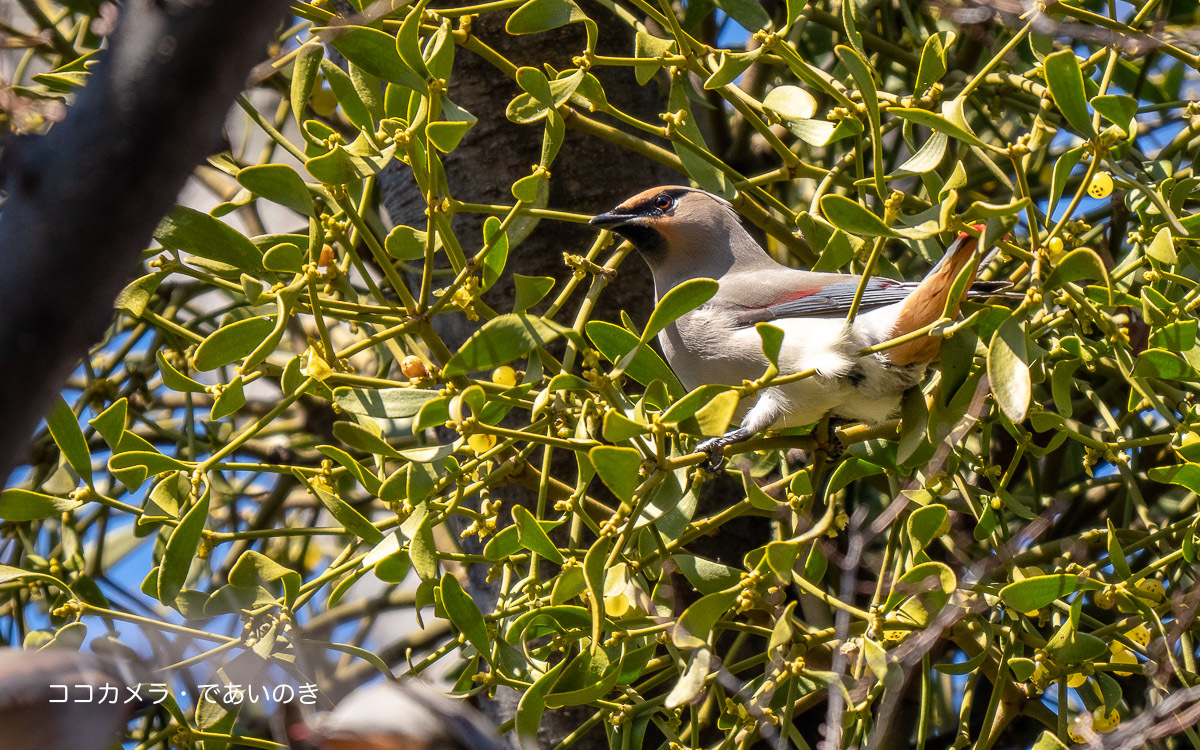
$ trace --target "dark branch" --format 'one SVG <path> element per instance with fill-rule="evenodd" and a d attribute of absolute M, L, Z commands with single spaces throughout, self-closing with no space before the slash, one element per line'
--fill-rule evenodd
<path fill-rule="evenodd" d="M 252 66 L 262 58 L 272 34 L 284 17 L 285 0 L 136 0 L 126 3 L 114 43 L 68 113 L 46 136 L 15 139 L 3 155 L 2 182 L 7 197 L 0 218 L 0 451 L 0 483 L 25 457 L 24 445 L 72 369 L 111 317 L 111 303 L 132 272 L 139 251 L 145 248 L 160 217 L 167 212 L 195 165 L 217 148 L 224 118 Z"/>

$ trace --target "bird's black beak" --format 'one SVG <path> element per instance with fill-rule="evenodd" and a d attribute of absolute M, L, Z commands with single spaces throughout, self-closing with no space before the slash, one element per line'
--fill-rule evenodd
<path fill-rule="evenodd" d="M 588 222 L 591 226 L 604 229 L 613 229 L 621 226 L 636 218 L 634 215 L 614 212 L 605 213 L 597 215 Z"/>

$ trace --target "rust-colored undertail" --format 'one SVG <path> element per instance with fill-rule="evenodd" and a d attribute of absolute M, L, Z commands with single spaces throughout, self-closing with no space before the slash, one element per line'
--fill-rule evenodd
<path fill-rule="evenodd" d="M 891 337 L 896 338 L 924 327 L 939 319 L 946 307 L 946 301 L 955 280 L 961 270 L 969 263 L 977 263 L 975 251 L 978 241 L 975 237 L 965 235 L 952 250 L 904 301 Z M 894 365 L 902 366 L 920 362 L 931 362 L 939 358 L 942 341 L 941 337 L 922 337 L 885 351 L 887 359 Z M 960 298 L 954 302 L 949 314 L 954 315 L 974 280 L 977 268 L 974 268 Z"/>

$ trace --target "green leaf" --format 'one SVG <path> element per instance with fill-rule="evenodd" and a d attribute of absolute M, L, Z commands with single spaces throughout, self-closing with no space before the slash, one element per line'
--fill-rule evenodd
<path fill-rule="evenodd" d="M 936 615 L 936 610 L 940 608 L 957 586 L 957 578 L 949 566 L 939 562 L 927 562 L 913 566 L 897 578 L 883 608 L 887 612 L 909 597 L 924 599 L 930 606 L 925 607 L 930 615 Z"/>
<path fill-rule="evenodd" d="M 294 472 L 297 477 L 307 486 L 330 513 L 347 531 L 372 544 L 377 544 L 384 540 L 384 535 L 363 516 L 328 488 L 317 482 L 311 482 L 299 472 Z"/>
<path fill-rule="evenodd" d="M 1093 108 L 1104 117 L 1117 126 L 1128 136 L 1133 132 L 1131 125 L 1137 110 L 1137 101 L 1134 97 L 1126 95 L 1100 95 L 1092 98 L 1091 103 Z"/>
<path fill-rule="evenodd" d="M 795 120 L 806 120 L 814 117 L 817 107 L 816 99 L 805 89 L 792 85 L 781 85 L 772 89 L 763 100 L 762 108 L 777 115 L 782 119 Z"/>
<path fill-rule="evenodd" d="M 262 255 L 254 243 L 228 225 L 209 215 L 184 206 L 177 206 L 160 223 L 154 233 L 154 239 L 165 247 L 229 265 L 244 271 L 253 273 L 262 269 Z"/>
<path fill-rule="evenodd" d="M 330 44 L 349 61 L 371 74 L 383 80 L 400 85 L 423 94 L 426 90 L 425 80 L 406 64 L 397 51 L 397 38 L 377 29 L 357 26 L 340 26 L 330 29 L 337 35 L 330 38 Z"/>
<path fill-rule="evenodd" d="M 671 630 L 672 641 L 677 648 L 686 649 L 693 649 L 705 647 L 715 624 L 723 615 L 728 614 L 737 596 L 737 589 L 732 589 L 703 596 L 685 610 Z"/>
<path fill-rule="evenodd" d="M 922 550 L 933 540 L 945 534 L 950 531 L 948 512 L 947 507 L 938 503 L 917 508 L 911 513 L 907 522 L 907 532 L 915 550 Z"/>
<path fill-rule="evenodd" d="M 173 606 L 185 583 L 193 560 L 196 554 L 208 516 L 210 494 L 207 489 L 203 495 L 187 512 L 170 534 L 158 569 L 157 582 L 158 599 L 167 606 Z"/>
<path fill-rule="evenodd" d="M 303 117 L 309 97 L 313 91 L 324 49 L 322 44 L 314 39 L 302 45 L 297 51 L 293 68 L 289 98 L 294 119 L 298 122 L 303 122 Z"/>
<path fill-rule="evenodd" d="M 760 3 L 755 0 L 714 0 L 715 5 L 742 26 L 751 32 L 759 31 L 770 23 L 771 19 Z"/>
<path fill-rule="evenodd" d="M 967 129 L 936 113 L 926 110 L 914 108 L 895 107 L 887 109 L 888 113 L 893 114 L 918 125 L 922 125 L 973 146 L 984 147 L 985 145 L 981 140 Z"/>
<path fill-rule="evenodd" d="M 523 312 L 539 302 L 549 293 L 556 283 L 552 277 L 538 276 L 536 277 L 513 273 L 513 278 L 515 289 L 515 295 L 513 307 L 513 313 Z"/>
<path fill-rule="evenodd" d="M 279 563 L 254 550 L 246 550 L 238 559 L 228 574 L 228 581 L 230 585 L 241 587 L 253 587 L 262 586 L 269 589 L 268 584 L 281 582 L 288 602 L 293 601 L 299 592 L 301 578 L 298 572 Z"/>
<path fill-rule="evenodd" d="M 1045 647 L 1046 652 L 1059 664 L 1064 666 L 1080 664 L 1095 659 L 1108 651 L 1108 643 L 1093 635 L 1077 631 L 1069 619 L 1050 640 Z"/>
<path fill-rule="evenodd" d="M 748 52 L 740 53 L 727 50 L 717 50 L 718 63 L 715 71 L 704 83 L 703 88 L 707 90 L 719 89 L 733 82 L 756 60 L 763 54 L 764 48 L 760 47 Z"/>
<path fill-rule="evenodd" d="M 1175 484 L 1186 488 L 1193 492 L 1200 493 L 1200 464 L 1194 463 L 1186 463 L 1177 465 L 1151 468 L 1148 473 L 1150 479 L 1156 482 Z"/>
<path fill-rule="evenodd" d="M 394 50 L 399 56 L 407 67 L 416 73 L 418 77 L 427 80 L 430 76 L 421 47 L 420 38 L 421 25 L 427 0 L 418 0 L 409 10 L 403 21 L 394 46 Z M 421 89 L 417 89 L 417 93 L 425 93 Z"/>
<path fill-rule="evenodd" d="M 163 382 L 166 387 L 178 392 L 206 393 L 206 386 L 181 373 L 167 360 L 163 351 L 159 350 L 156 354 L 156 359 Z"/>
<path fill-rule="evenodd" d="M 537 747 L 537 735 L 542 715 L 547 707 L 545 699 L 570 661 L 564 659 L 547 672 L 539 676 L 520 698 L 517 707 L 514 724 L 518 740 L 522 747 Z"/>
<path fill-rule="evenodd" d="M 582 651 L 575 657 L 555 685 L 554 692 L 547 696 L 546 702 L 548 707 L 553 708 L 590 703 L 601 697 L 614 687 L 621 673 L 621 660 L 625 647 L 621 646 Z"/>
<path fill-rule="evenodd" d="M 1132 374 L 1138 377 L 1150 377 L 1171 380 L 1190 382 L 1200 382 L 1200 372 L 1187 361 L 1175 353 L 1162 349 L 1151 348 L 1145 351 L 1139 356 Z"/>
<path fill-rule="evenodd" d="M 303 180 L 292 168 L 282 164 L 263 164 L 244 168 L 238 172 L 236 179 L 242 186 L 267 199 L 291 209 L 303 215 L 315 218 L 316 214 L 311 197 Z"/>
<path fill-rule="evenodd" d="M 1048 291 L 1058 288 L 1068 283 L 1086 279 L 1102 279 L 1107 286 L 1111 287 L 1108 272 L 1102 260 L 1096 252 L 1088 248 L 1080 248 L 1072 250 L 1054 264 L 1054 268 L 1044 282 L 1044 289 Z"/>
<path fill-rule="evenodd" d="M 338 185 L 347 184 L 358 180 L 365 175 L 361 174 L 355 162 L 341 145 L 335 145 L 328 153 L 310 158 L 305 162 L 305 167 L 311 175 L 323 184 L 332 185 Z"/>
<path fill-rule="evenodd" d="M 631 361 L 626 364 L 624 374 L 646 387 L 657 379 L 665 383 L 671 396 L 683 396 L 684 390 L 677 378 L 660 356 L 652 348 L 641 346 Z M 640 345 L 638 336 L 621 327 L 606 321 L 592 320 L 584 326 L 588 338 L 599 352 L 609 361 L 613 363 L 621 361 L 626 354 Z"/>
<path fill-rule="evenodd" d="M 701 306 L 715 295 L 720 287 L 717 281 L 705 278 L 694 278 L 677 285 L 668 291 L 660 300 L 652 313 L 641 338 L 644 343 L 668 325 L 683 315 Z"/>
<path fill-rule="evenodd" d="M 486 291 L 492 287 L 499 278 L 506 266 L 509 250 L 509 241 L 507 232 L 499 232 L 499 237 L 496 236 L 501 224 L 500 220 L 493 216 L 485 220 L 483 230 L 485 244 L 494 243 L 483 261 L 481 290 Z"/>
<path fill-rule="evenodd" d="M 926 143 L 902 165 L 895 172 L 905 172 L 917 174 L 922 174 L 936 169 L 943 159 L 948 145 L 948 136 L 942 132 L 934 132 Z"/>
<path fill-rule="evenodd" d="M 876 192 L 880 198 L 886 197 L 887 193 L 884 177 L 885 173 L 880 113 L 874 72 L 865 60 L 866 54 L 861 44 L 861 38 L 856 30 L 850 38 L 854 48 L 839 45 L 835 47 L 835 54 L 850 71 L 860 92 L 870 122 L 873 157 L 872 166 Z M 847 18 L 857 13 L 853 6 L 854 0 L 843 0 L 844 12 L 848 13 Z M 847 12 L 846 6 L 852 6 Z"/>
<path fill-rule="evenodd" d="M 956 34 L 952 31 L 942 31 L 930 36 L 923 46 L 913 93 L 918 97 L 922 96 L 947 72 L 946 59 L 946 51 L 955 40 Z"/>
<path fill-rule="evenodd" d="M 655 59 L 671 54 L 676 44 L 675 40 L 656 37 L 643 30 L 639 29 L 635 36 L 635 57 L 641 59 Z M 643 86 L 653 78 L 660 68 L 649 65 L 637 65 L 635 69 L 635 78 L 639 86 Z"/>
<path fill-rule="evenodd" d="M 900 236 L 874 214 L 858 203 L 842 195 L 830 194 L 821 197 L 820 206 L 822 212 L 832 225 L 852 235 L 872 237 L 877 236 L 896 237 Z"/>
<path fill-rule="evenodd" d="M 374 473 L 367 469 L 350 455 L 336 446 L 322 445 L 316 448 L 324 455 L 332 459 L 349 471 L 350 473 L 367 492 L 372 495 L 379 495 L 382 488 L 382 482 Z"/>
<path fill-rule="evenodd" d="M 612 443 L 619 443 L 638 435 L 644 434 L 649 430 L 649 426 L 630 419 L 618 411 L 613 410 L 605 414 L 602 427 L 604 439 Z"/>
<path fill-rule="evenodd" d="M 1163 226 L 1155 235 L 1154 239 L 1145 248 L 1145 256 L 1165 265 L 1174 265 L 1178 260 L 1169 227 Z"/>
<path fill-rule="evenodd" d="M 565 329 L 556 323 L 523 313 L 513 313 L 495 317 L 473 334 L 445 366 L 444 373 L 449 378 L 469 372 L 494 368 L 524 356 L 536 347 L 543 346 L 561 335 Z"/>
<path fill-rule="evenodd" d="M 1090 114 L 1088 110 L 1083 78 L 1078 59 L 1072 49 L 1064 49 L 1047 56 L 1043 62 L 1044 73 L 1052 98 L 1069 125 L 1078 134 L 1086 138 L 1094 134 Z"/>
<path fill-rule="evenodd" d="M 78 420 L 71 408 L 60 395 L 56 399 L 46 419 L 48 431 L 74 471 L 90 487 L 92 482 L 91 457 L 87 442 L 79 425 Z"/>
<path fill-rule="evenodd" d="M 322 72 L 345 116 L 359 130 L 374 131 L 374 124 L 371 112 L 363 101 L 358 90 L 350 76 L 333 62 L 329 60 L 322 60 L 321 65 Z M 353 66 L 356 70 L 360 70 L 357 66 Z"/>
<path fill-rule="evenodd" d="M 243 385 L 243 377 L 239 375 L 225 386 L 214 399 L 214 402 L 210 411 L 210 419 L 214 421 L 222 419 L 238 411 L 246 402 Z"/>
<path fill-rule="evenodd" d="M 1031 750 L 1068 750 L 1068 746 L 1059 739 L 1052 730 L 1047 729 L 1043 731 L 1031 748 Z"/>
<path fill-rule="evenodd" d="M 125 431 L 128 403 L 127 398 L 123 397 L 116 401 L 105 410 L 89 421 L 90 425 L 94 427 L 111 449 L 116 450 Z"/>
<path fill-rule="evenodd" d="M 729 391 L 731 387 L 719 384 L 709 384 L 700 386 L 674 402 L 660 417 L 660 421 L 665 424 L 677 424 L 691 417 L 707 405 L 719 394 Z"/>
<path fill-rule="evenodd" d="M 1006 606 L 1020 612 L 1028 612 L 1042 608 L 1080 589 L 1099 589 L 1103 587 L 1101 583 L 1087 579 L 1082 579 L 1075 574 L 1057 573 L 1030 577 L 1010 584 L 1001 589 L 1000 596 Z"/>
<path fill-rule="evenodd" d="M 302 251 L 295 243 L 280 243 L 269 248 L 263 258 L 264 267 L 268 270 L 273 272 L 300 273 L 305 259 Z"/>
<path fill-rule="evenodd" d="M 505 29 L 509 34 L 517 35 L 542 32 L 573 23 L 587 20 L 587 17 L 573 0 L 529 0 L 512 13 L 506 22 Z"/>
<path fill-rule="evenodd" d="M 1081 160 L 1084 151 L 1082 146 L 1064 152 L 1056 161 L 1052 174 L 1048 216 L 1053 214 L 1065 188 L 1066 183 L 1071 173 Z"/>
<path fill-rule="evenodd" d="M 740 571 L 734 568 L 699 557 L 685 554 L 678 554 L 671 557 L 687 579 L 701 594 L 711 594 L 737 586 L 740 579 Z"/>
<path fill-rule="evenodd" d="M 463 589 L 455 576 L 447 571 L 442 577 L 440 585 L 441 601 L 449 619 L 456 629 L 466 637 L 480 655 L 490 662 L 491 642 L 484 619 L 476 603 Z"/>
<path fill-rule="evenodd" d="M 436 149 L 444 153 L 449 153 L 455 150 L 467 132 L 475 125 L 478 120 L 474 115 L 445 98 L 442 103 L 444 120 L 429 123 L 425 128 L 430 141 Z"/>
<path fill-rule="evenodd" d="M 591 461 L 604 483 L 623 503 L 632 504 L 634 491 L 642 481 L 637 473 L 642 461 L 640 453 L 634 448 L 607 446 L 598 446 L 591 449 L 588 454 Z"/>
<path fill-rule="evenodd" d="M 198 346 L 192 358 L 192 366 L 199 371 L 209 371 L 232 363 L 250 355 L 271 333 L 275 329 L 276 318 L 269 316 L 256 316 L 231 323 L 220 328 L 208 336 Z"/>
<path fill-rule="evenodd" d="M 1026 333 L 1019 320 L 1014 316 L 1005 320 L 994 333 L 988 350 L 987 369 L 993 394 L 999 407 L 1006 417 L 1015 424 L 1023 421 L 1027 415 L 1032 396 L 1032 383 L 1029 369 L 1026 338 Z"/>
<path fill-rule="evenodd" d="M 521 546 L 559 565 L 563 564 L 563 557 L 534 516 L 523 506 L 517 505 L 512 508 L 512 516 L 518 530 L 518 541 Z"/>
<path fill-rule="evenodd" d="M 350 413 L 380 419 L 391 419 L 409 417 L 417 414 L 421 407 L 441 396 L 438 391 L 407 388 L 365 389 L 345 387 L 334 388 L 334 401 L 344 410 Z"/>
<path fill-rule="evenodd" d="M 1123 549 L 1116 535 L 1116 531 L 1111 520 L 1107 519 L 1107 525 L 1108 529 L 1107 548 L 1109 559 L 1117 576 L 1123 581 L 1129 580 L 1132 576 L 1132 572 L 1130 568 Z"/>
<path fill-rule="evenodd" d="M 141 317 L 145 312 L 147 306 L 164 278 L 164 274 L 158 273 L 152 273 L 135 280 L 125 287 L 118 295 L 114 303 L 114 308 L 127 313 L 133 317 Z"/>
<path fill-rule="evenodd" d="M 427 240 L 427 233 L 404 225 L 398 225 L 389 232 L 384 241 L 385 249 L 391 257 L 402 260 L 415 260 L 424 257 Z"/>
<path fill-rule="evenodd" d="M 981 651 L 973 657 L 964 662 L 956 663 L 944 663 L 932 665 L 934 669 L 943 674 L 954 675 L 959 675 L 970 674 L 980 667 L 989 653 L 986 649 Z"/>
<path fill-rule="evenodd" d="M 0 491 L 0 518 L 6 521 L 17 522 L 40 520 L 57 516 L 63 513 L 69 512 L 82 505 L 83 501 L 56 497 L 20 488 L 13 488 Z"/>

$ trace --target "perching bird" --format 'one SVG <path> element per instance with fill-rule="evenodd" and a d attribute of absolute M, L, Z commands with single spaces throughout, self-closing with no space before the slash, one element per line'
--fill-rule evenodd
<path fill-rule="evenodd" d="M 105 750 L 113 745 L 131 717 L 150 702 L 145 690 L 139 689 L 141 666 L 110 658 L 62 649 L 48 649 L 40 651 L 0 648 L 0 749 L 37 748 L 41 750 Z"/>
<path fill-rule="evenodd" d="M 362 687 L 349 694 L 329 713 L 307 720 L 292 711 L 285 718 L 285 733 L 289 747 L 295 750 L 500 750 L 501 746 L 493 728 L 480 714 L 467 704 L 436 692 L 416 678 L 398 682 L 386 682 Z M 296 709 L 292 703 L 285 709 Z"/>
<path fill-rule="evenodd" d="M 725 447 L 771 427 L 781 428 L 813 424 L 827 414 L 877 424 L 897 411 L 902 393 L 917 383 L 940 352 L 940 337 L 921 338 L 863 357 L 859 351 L 933 323 L 942 315 L 953 281 L 966 264 L 976 264 L 977 239 L 963 233 L 921 283 L 873 277 L 867 281 L 854 322 L 846 321 L 862 277 L 791 269 L 776 262 L 749 236 L 728 201 L 701 190 L 672 185 L 643 191 L 589 223 L 625 236 L 640 252 L 652 271 L 657 301 L 672 288 L 690 279 L 709 278 L 719 281 L 719 291 L 703 305 L 662 329 L 658 340 L 671 367 L 688 390 L 707 384 L 739 385 L 762 377 L 768 365 L 755 324 L 768 321 L 785 332 L 778 359 L 780 376 L 815 369 L 817 375 L 761 390 L 752 406 L 741 404 L 739 428 L 701 443 L 696 449 L 709 455 L 709 468 L 719 468 Z M 968 297 L 994 296 L 1007 282 L 974 282 L 973 269 Z"/>

